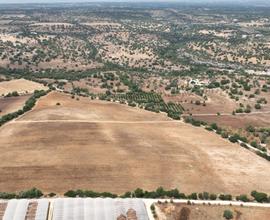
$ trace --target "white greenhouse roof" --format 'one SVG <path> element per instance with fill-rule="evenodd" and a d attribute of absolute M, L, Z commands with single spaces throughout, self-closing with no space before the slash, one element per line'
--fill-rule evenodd
<path fill-rule="evenodd" d="M 144 204 L 142 200 L 138 199 L 118 199 L 104 198 L 106 199 L 98 198 L 93 199 L 91 198 L 60 198 L 53 201 L 53 220 L 78 220 L 82 219 L 101 220 L 116 220 L 121 214 L 125 216 L 130 209 L 135 210 L 136 214 L 138 220 L 148 220 L 147 212 Z"/>
<path fill-rule="evenodd" d="M 55 199 L 35 199 L 31 200 L 25 199 L 14 199 L 7 201 L 1 201 L 1 203 L 5 209 L 3 209 L 4 214 L 3 216 L 3 220 L 24 220 L 32 216 L 31 219 L 40 220 L 110 220 L 117 220 L 118 217 L 123 216 L 128 217 L 128 215 L 132 215 L 135 219 L 140 220 L 149 220 L 144 202 L 140 199 L 124 199 L 116 198 L 118 199 L 104 198 L 57 198 Z"/>

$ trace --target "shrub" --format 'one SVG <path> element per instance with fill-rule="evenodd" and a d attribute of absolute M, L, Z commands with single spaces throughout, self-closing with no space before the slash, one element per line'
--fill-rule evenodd
<path fill-rule="evenodd" d="M 266 202 L 268 202 L 268 198 L 267 194 L 262 192 L 253 191 L 252 190 L 251 195 L 256 201 L 261 203 Z"/>
<path fill-rule="evenodd" d="M 222 138 L 228 138 L 228 133 L 226 132 L 222 132 L 221 134 Z"/>
<path fill-rule="evenodd" d="M 16 194 L 14 193 L 0 192 L 0 198 L 3 199 L 11 199 L 16 198 Z"/>
<path fill-rule="evenodd" d="M 198 198 L 197 193 L 193 193 L 189 195 L 188 198 L 188 199 L 197 200 Z"/>
<path fill-rule="evenodd" d="M 257 148 L 258 148 L 258 143 L 256 141 L 252 141 L 250 144 L 252 147 Z"/>
<path fill-rule="evenodd" d="M 243 194 L 241 195 L 236 197 L 236 200 L 245 202 L 249 202 L 249 200 L 247 196 L 248 195 Z"/>
<path fill-rule="evenodd" d="M 57 195 L 56 194 L 52 192 L 48 194 L 49 197 L 53 197 Z"/>
<path fill-rule="evenodd" d="M 64 192 L 64 196 L 69 197 L 76 197 L 76 195 L 75 191 L 71 190 L 67 191 L 65 194 Z"/>
<path fill-rule="evenodd" d="M 219 194 L 219 199 L 222 200 L 228 200 L 228 201 L 232 200 L 232 196 L 229 194 L 221 194 L 220 196 Z"/>
<path fill-rule="evenodd" d="M 248 149 L 248 147 L 245 143 L 242 143 L 239 145 L 245 148 Z"/>
<path fill-rule="evenodd" d="M 21 191 L 18 195 L 17 197 L 20 198 L 41 198 L 39 197 L 43 196 L 43 194 L 39 189 L 33 188 L 32 189 L 24 191 Z"/>
<path fill-rule="evenodd" d="M 246 131 L 254 133 L 252 132 L 255 132 L 255 128 L 251 125 L 249 125 L 246 129 Z"/>
<path fill-rule="evenodd" d="M 121 197 L 122 198 L 131 198 L 132 197 L 132 193 L 128 191 L 129 192 L 125 192 Z"/>
<path fill-rule="evenodd" d="M 144 191 L 142 189 L 138 188 L 134 191 L 134 196 L 137 198 L 143 198 L 144 196 Z"/>
<path fill-rule="evenodd" d="M 232 219 L 233 218 L 233 214 L 232 211 L 228 210 L 225 210 L 223 214 L 223 217 L 228 220 Z"/>
<path fill-rule="evenodd" d="M 167 116 L 175 120 L 180 120 L 180 113 L 171 111 L 170 110 L 167 114 Z"/>
<path fill-rule="evenodd" d="M 200 105 L 202 103 L 198 100 L 196 100 L 195 103 L 196 105 Z"/>
<path fill-rule="evenodd" d="M 216 123 L 212 123 L 210 126 L 212 129 L 217 130 L 218 130 L 218 127 Z"/>
<path fill-rule="evenodd" d="M 202 192 L 204 193 L 199 193 L 198 196 L 200 199 L 207 200 L 209 199 L 209 193 L 207 192 Z"/>
<path fill-rule="evenodd" d="M 16 91 L 12 92 L 11 92 L 4 96 L 7 97 L 15 97 L 19 96 L 19 93 Z"/>
<path fill-rule="evenodd" d="M 215 194 L 210 194 L 210 200 L 216 200 L 217 199 L 217 195 Z"/>
<path fill-rule="evenodd" d="M 233 135 L 229 137 L 229 141 L 233 143 L 235 143 L 239 140 L 238 139 L 237 135 Z"/>
<path fill-rule="evenodd" d="M 261 109 L 261 105 L 258 103 L 257 104 L 256 103 L 254 107 L 256 108 L 254 109 Z"/>

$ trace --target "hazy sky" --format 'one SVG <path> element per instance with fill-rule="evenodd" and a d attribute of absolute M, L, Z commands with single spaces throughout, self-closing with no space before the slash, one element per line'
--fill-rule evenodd
<path fill-rule="evenodd" d="M 0 4 L 5 3 L 47 3 L 66 2 L 166 2 L 166 0 L 0 0 Z M 212 3 L 216 3 L 220 2 L 225 3 L 223 2 L 233 3 L 237 2 L 244 3 L 250 3 L 269 4 L 270 0 L 168 0 L 171 2 L 195 2 L 199 3 L 203 2 Z"/>

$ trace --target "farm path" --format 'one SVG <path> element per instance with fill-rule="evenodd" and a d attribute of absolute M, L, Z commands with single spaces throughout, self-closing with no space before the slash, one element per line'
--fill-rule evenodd
<path fill-rule="evenodd" d="M 242 113 L 236 113 L 235 116 L 242 115 L 250 115 L 265 114 L 269 114 L 270 112 L 270 111 L 263 111 L 265 112 L 261 111 L 260 112 L 256 111 L 258 112 Z M 201 114 L 192 114 L 192 116 L 217 116 L 217 114 L 215 113 L 205 113 Z M 220 113 L 219 117 L 220 116 L 230 116 L 233 114 L 231 113 Z M 184 114 L 181 116 L 189 116 L 189 114 Z"/>
<path fill-rule="evenodd" d="M 59 123 L 57 122 L 66 123 L 107 123 L 124 124 L 152 124 L 167 123 L 165 124 L 172 123 L 183 123 L 183 121 L 172 120 L 168 121 L 130 121 L 113 121 L 103 120 L 105 121 L 99 120 L 68 120 L 64 119 L 62 120 L 19 120 L 21 121 L 15 120 L 11 121 L 10 123 Z"/>

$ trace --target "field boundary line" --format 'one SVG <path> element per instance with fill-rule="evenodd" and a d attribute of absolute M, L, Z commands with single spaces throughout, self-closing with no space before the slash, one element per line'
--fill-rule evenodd
<path fill-rule="evenodd" d="M 130 121 L 104 120 L 105 121 L 97 120 L 15 120 L 13 121 L 8 122 L 11 123 L 33 123 L 99 123 L 124 124 L 148 124 L 171 123 L 177 124 L 185 122 L 178 120 L 171 120 L 165 121 L 167 120 L 161 121 Z"/>

